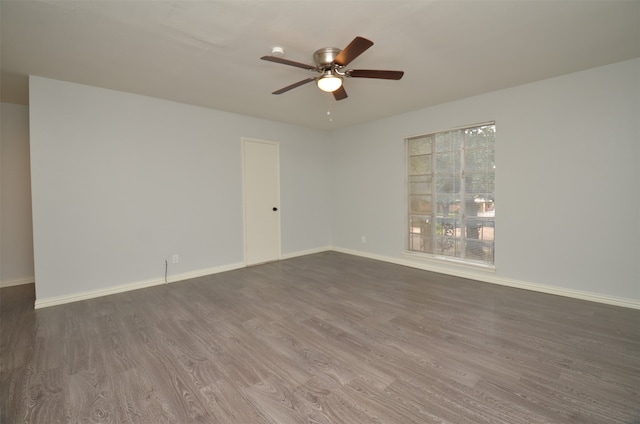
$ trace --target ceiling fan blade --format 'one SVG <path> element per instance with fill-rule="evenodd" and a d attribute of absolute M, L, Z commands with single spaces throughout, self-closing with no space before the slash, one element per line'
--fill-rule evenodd
<path fill-rule="evenodd" d="M 278 90 L 273 92 L 272 94 L 277 94 L 275 95 L 281 94 L 290 90 L 298 87 L 308 83 L 315 80 L 317 78 L 311 77 L 297 82 L 293 84 L 289 85 Z"/>
<path fill-rule="evenodd" d="M 282 64 L 292 66 L 298 67 L 304 69 L 311 70 L 315 70 L 316 68 L 315 66 L 306 64 L 285 59 L 281 57 L 273 56 L 264 56 L 259 59 L 263 60 Z"/>
<path fill-rule="evenodd" d="M 338 54 L 334 61 L 337 64 L 341 66 L 345 66 L 355 59 L 374 44 L 373 42 L 367 39 L 358 36 L 346 47 Z"/>
<path fill-rule="evenodd" d="M 342 100 L 348 97 L 343 85 L 340 88 L 333 92 L 334 97 L 336 101 Z"/>
<path fill-rule="evenodd" d="M 404 73 L 403 71 L 379 70 L 364 70 L 353 70 L 347 71 L 346 75 L 350 77 L 357 78 L 373 78 L 382 79 L 399 80 L 403 77 Z"/>

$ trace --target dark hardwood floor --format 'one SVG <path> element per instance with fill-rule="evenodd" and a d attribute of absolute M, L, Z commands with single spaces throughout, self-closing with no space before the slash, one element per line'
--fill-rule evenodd
<path fill-rule="evenodd" d="M 474 423 L 599 423 L 640 423 L 640 311 L 470 281 L 332 252 L 327 252 L 141 290 L 34 311 L 34 285 L 0 289 L 1 423 L 234 423 L 243 424 Z"/>

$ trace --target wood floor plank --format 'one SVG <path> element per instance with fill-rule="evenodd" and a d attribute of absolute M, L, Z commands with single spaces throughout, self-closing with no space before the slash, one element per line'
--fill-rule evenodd
<path fill-rule="evenodd" d="M 156 384 L 149 378 L 146 372 L 135 368 L 109 377 L 110 385 L 115 389 L 111 395 L 112 402 L 117 408 L 117 418 L 115 422 L 119 424 L 133 424 L 144 423 L 173 424 L 181 422 L 189 422 L 173 403 L 159 391 Z M 83 413 L 84 409 L 78 412 Z"/>
<path fill-rule="evenodd" d="M 317 409 L 309 406 L 305 399 L 297 395 L 290 384 L 274 375 L 273 375 L 249 387 L 242 389 L 243 394 L 253 406 L 256 411 L 269 422 L 273 424 L 297 424 L 303 422 L 309 422 L 321 424 L 330 424 L 326 417 L 319 413 Z"/>
<path fill-rule="evenodd" d="M 60 367 L 39 371 L 30 368 L 27 373 L 26 388 L 25 398 L 21 399 L 23 407 L 18 413 L 12 414 L 13 411 L 8 411 L 10 416 L 14 415 L 15 422 L 40 423 L 66 423 L 68 420 L 66 414 L 66 401 L 64 391 L 64 387 L 68 385 L 67 378 Z"/>
<path fill-rule="evenodd" d="M 124 335 L 124 339 L 132 346 L 131 355 L 135 356 L 139 365 L 124 371 L 133 370 L 137 373 L 146 375 L 153 391 L 158 397 L 169 415 L 177 418 L 177 422 L 210 423 L 210 417 L 204 405 L 199 390 L 199 386 L 204 386 L 209 380 L 210 371 L 207 358 L 183 349 L 178 342 L 156 328 L 140 327 L 135 332 Z M 136 345 L 135 340 L 139 341 Z"/>
<path fill-rule="evenodd" d="M 82 370 L 71 375 L 67 379 L 64 391 L 66 402 L 66 412 L 69 422 L 113 423 L 117 423 L 117 405 L 113 400 L 113 392 L 103 368 Z"/>
<path fill-rule="evenodd" d="M 316 411 L 314 416 L 317 417 L 319 422 L 327 422 L 333 424 L 368 423 L 372 423 L 376 422 L 375 418 L 356 406 L 345 397 L 341 393 L 342 384 L 331 378 L 327 379 L 322 375 L 314 377 L 295 389 L 294 393 L 299 399 L 304 399 L 308 406 Z"/>
<path fill-rule="evenodd" d="M 640 424 L 640 311 L 498 286 L 332 252 L 325 252 L 155 287 L 34 311 L 34 285 L 0 288 L 0 423 L 100 423 L 149 424 L 166 423 L 277 424 L 296 423 L 337 424 L 381 423 L 522 424 Z"/>
<path fill-rule="evenodd" d="M 269 422 L 251 403 L 234 383 L 225 379 L 222 379 L 200 390 L 206 401 L 207 408 L 215 423 L 241 423 L 264 424 Z"/>

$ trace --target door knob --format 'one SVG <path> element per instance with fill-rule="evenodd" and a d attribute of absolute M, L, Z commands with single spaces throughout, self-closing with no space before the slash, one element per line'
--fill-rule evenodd
<path fill-rule="evenodd" d="M 277 211 L 279 209 L 277 207 L 273 207 L 272 209 L 273 211 Z"/>

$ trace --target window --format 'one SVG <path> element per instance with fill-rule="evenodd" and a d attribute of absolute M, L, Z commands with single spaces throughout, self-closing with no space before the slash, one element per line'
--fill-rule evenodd
<path fill-rule="evenodd" d="M 454 258 L 467 262 L 488 265 L 494 265 L 495 217 L 495 124 L 492 122 L 433 134 L 418 136 L 407 139 L 408 199 L 408 251 L 427 253 L 435 257 Z"/>

